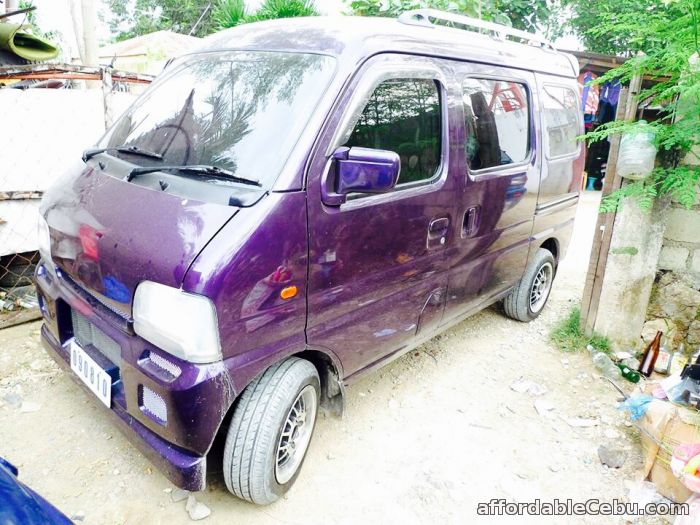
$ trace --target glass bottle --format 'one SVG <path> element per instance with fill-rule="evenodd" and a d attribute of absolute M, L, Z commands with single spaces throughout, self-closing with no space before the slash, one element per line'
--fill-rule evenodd
<path fill-rule="evenodd" d="M 647 347 L 643 355 L 639 372 L 646 377 L 650 377 L 654 369 L 655 364 L 659 354 L 662 332 L 658 330 L 654 338 Z"/>

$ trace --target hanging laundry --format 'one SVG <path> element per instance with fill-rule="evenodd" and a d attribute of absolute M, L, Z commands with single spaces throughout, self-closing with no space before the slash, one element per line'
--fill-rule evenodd
<path fill-rule="evenodd" d="M 584 114 L 595 115 L 598 110 L 600 85 L 590 85 L 591 82 L 597 78 L 597 75 L 589 71 L 584 71 L 578 76 L 579 89 L 582 99 L 581 107 Z"/>
<path fill-rule="evenodd" d="M 612 81 L 606 81 L 603 85 L 600 91 L 599 97 L 600 101 L 606 101 L 614 107 L 616 107 L 618 102 L 621 88 L 621 83 L 616 79 Z"/>

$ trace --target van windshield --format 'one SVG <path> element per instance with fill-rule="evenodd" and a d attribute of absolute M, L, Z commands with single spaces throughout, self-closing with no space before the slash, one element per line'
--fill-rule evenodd
<path fill-rule="evenodd" d="M 242 177 L 259 180 L 265 188 L 270 186 L 277 177 L 333 74 L 335 58 L 313 54 L 257 51 L 210 53 L 189 57 L 165 73 L 118 121 L 99 144 L 102 148 L 122 147 L 150 151 L 162 156 L 162 160 L 138 158 L 139 165 L 213 165 Z M 135 160 L 133 156 L 124 155 L 124 159 Z M 121 157 L 119 152 L 109 152 Z"/>

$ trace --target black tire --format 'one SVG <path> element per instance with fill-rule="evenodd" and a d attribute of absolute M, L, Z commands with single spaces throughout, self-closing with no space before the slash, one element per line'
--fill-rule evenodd
<path fill-rule="evenodd" d="M 298 476 L 314 429 L 320 397 L 320 382 L 318 373 L 314 365 L 303 359 L 292 357 L 269 368 L 254 380 L 242 393 L 234 410 L 225 443 L 223 460 L 224 478 L 228 490 L 240 498 L 259 505 L 266 505 L 274 502 L 289 490 Z M 301 396 L 311 396 L 311 391 L 315 397 L 312 425 L 303 432 L 311 431 L 303 449 L 295 452 L 302 455 L 294 460 L 298 461 L 290 478 L 278 482 L 278 455 L 284 430 L 293 416 L 292 408 Z M 292 442 L 292 456 L 295 449 Z"/>
<path fill-rule="evenodd" d="M 544 308 L 550 293 L 555 274 L 556 262 L 551 252 L 543 248 L 539 248 L 528 265 L 522 278 L 512 291 L 503 301 L 503 309 L 507 317 L 523 322 L 529 322 L 538 317 Z M 547 287 L 533 304 L 533 297 L 535 282 L 541 271 L 549 271 L 549 282 Z"/>

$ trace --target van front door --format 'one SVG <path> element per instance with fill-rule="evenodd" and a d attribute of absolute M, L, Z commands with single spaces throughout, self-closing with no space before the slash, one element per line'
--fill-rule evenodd
<path fill-rule="evenodd" d="M 382 55 L 371 60 L 355 76 L 339 102 L 342 113 L 340 123 L 325 130 L 310 164 L 308 182 L 308 205 L 310 273 L 309 277 L 307 339 L 310 347 L 330 349 L 339 357 L 346 377 L 407 349 L 418 333 L 428 333 L 439 324 L 443 312 L 447 278 L 445 251 L 451 244 L 456 183 L 448 174 L 450 166 L 445 79 L 439 67 L 431 59 Z M 324 197 L 327 187 L 335 188 L 336 164 L 332 153 L 340 147 L 358 147 L 392 151 L 399 155 L 401 164 L 397 185 L 390 192 L 376 195 L 352 194 L 336 203 Z"/>
<path fill-rule="evenodd" d="M 526 267 L 540 180 L 540 160 L 536 121 L 531 115 L 537 101 L 533 73 L 475 64 L 459 64 L 455 69 L 461 92 L 465 134 L 463 145 L 459 152 L 461 189 L 458 199 L 457 219 L 459 223 L 454 248 L 450 253 L 450 273 L 444 323 L 479 309 L 504 293 L 520 279 Z"/>

